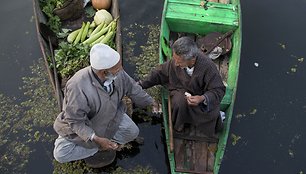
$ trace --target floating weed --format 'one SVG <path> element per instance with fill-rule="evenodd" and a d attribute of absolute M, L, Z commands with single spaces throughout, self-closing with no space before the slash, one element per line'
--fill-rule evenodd
<path fill-rule="evenodd" d="M 149 167 L 147 167 L 137 166 L 133 169 L 126 170 L 120 167 L 118 167 L 114 172 L 113 170 L 112 174 L 151 174 L 153 173 L 152 170 L 151 171 Z"/>
<path fill-rule="evenodd" d="M 281 48 L 285 50 L 286 49 L 286 45 L 282 43 L 278 43 L 278 44 Z"/>
<path fill-rule="evenodd" d="M 298 62 L 302 63 L 304 60 L 304 58 L 302 57 L 297 59 L 298 61 Z"/>
<path fill-rule="evenodd" d="M 291 144 L 295 144 L 295 142 L 301 138 L 301 135 L 300 134 L 296 134 L 291 140 Z"/>
<path fill-rule="evenodd" d="M 293 67 L 289 69 L 291 70 L 290 71 L 293 73 L 295 73 L 297 70 L 297 68 Z"/>
<path fill-rule="evenodd" d="M 236 135 L 232 133 L 231 135 L 232 141 L 232 145 L 235 146 L 237 144 L 238 140 L 242 139 L 241 138 L 241 136 Z"/>
<path fill-rule="evenodd" d="M 246 116 L 245 114 L 237 114 L 235 117 L 238 119 L 240 119 Z"/>
<path fill-rule="evenodd" d="M 290 71 L 286 73 L 289 74 L 291 73 L 292 74 L 297 72 L 298 64 L 293 65 L 291 68 L 290 66 Z M 294 55 L 289 55 L 292 57 L 296 59 L 297 61 L 297 63 L 301 63 L 305 60 L 304 59 L 303 57 L 299 57 Z"/>
<path fill-rule="evenodd" d="M 255 109 L 252 109 L 251 113 L 250 111 L 250 115 L 252 115 L 256 114 L 257 110 L 258 109 L 253 108 Z"/>
<path fill-rule="evenodd" d="M 127 44 L 125 49 L 128 51 L 124 52 L 128 55 L 128 61 L 129 61 L 136 65 L 136 69 L 135 72 L 136 77 L 140 79 L 144 79 L 149 73 L 149 72 L 159 64 L 159 54 L 158 56 L 159 40 L 160 26 L 158 25 L 149 25 L 145 26 L 141 25 L 135 23 L 134 25 L 130 25 L 130 26 L 126 31 L 130 37 L 130 39 L 134 39 L 134 36 L 136 34 L 128 30 L 148 30 L 147 32 L 143 32 L 143 37 L 148 39 L 147 40 L 145 44 L 146 45 L 140 45 L 139 48 L 141 49 L 141 53 L 137 56 L 134 55 L 134 50 L 136 49 L 137 45 L 136 41 L 132 40 Z M 153 87 L 147 90 L 148 93 L 156 99 L 154 100 L 160 101 L 160 88 L 158 87 Z"/>
<path fill-rule="evenodd" d="M 62 173 L 69 174 L 77 174 L 92 173 L 94 172 L 92 168 L 88 167 L 84 161 L 82 160 L 80 160 L 72 162 L 64 163 L 60 163 L 55 160 L 53 160 L 53 164 L 54 168 L 53 174 L 64 174 Z"/>
<path fill-rule="evenodd" d="M 57 113 L 56 106 L 56 102 L 53 96 L 53 89 L 46 79 L 47 75 L 44 66 L 44 61 L 41 59 L 30 68 L 32 72 L 32 77 L 24 77 L 23 80 L 24 85 L 20 89 L 24 90 L 24 94 L 27 98 L 26 100 L 20 103 L 14 98 L 9 98 L 0 93 L 0 141 L 1 157 L 0 173 L 23 173 L 28 162 L 29 157 L 34 150 L 30 148 L 34 143 L 41 142 L 51 142 L 56 136 L 47 132 L 46 128 L 51 127 Z"/>
<path fill-rule="evenodd" d="M 294 153 L 292 149 L 290 149 L 289 148 L 288 153 L 291 158 L 294 158 Z"/>

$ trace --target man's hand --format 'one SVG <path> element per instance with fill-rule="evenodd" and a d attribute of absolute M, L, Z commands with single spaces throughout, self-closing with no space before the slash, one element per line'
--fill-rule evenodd
<path fill-rule="evenodd" d="M 96 143 L 100 145 L 101 150 L 116 150 L 118 148 L 118 144 L 114 142 L 113 142 L 106 138 L 102 138 L 95 135 L 93 138 L 93 139 Z"/>
<path fill-rule="evenodd" d="M 155 99 L 152 105 L 152 113 L 155 114 L 159 114 L 163 111 L 161 111 L 161 106 Z"/>
<path fill-rule="evenodd" d="M 187 103 L 191 106 L 197 106 L 206 99 L 204 98 L 206 97 L 197 95 L 195 96 L 186 96 L 187 100 Z"/>

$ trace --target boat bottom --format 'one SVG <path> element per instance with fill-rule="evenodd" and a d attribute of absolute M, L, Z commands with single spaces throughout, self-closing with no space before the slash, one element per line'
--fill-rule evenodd
<path fill-rule="evenodd" d="M 189 130 L 179 133 L 173 131 L 174 150 L 174 154 L 176 166 L 176 172 L 191 173 L 213 174 L 214 164 L 215 158 L 215 154 L 217 150 L 217 146 L 218 138 L 216 137 L 208 137 L 201 135 L 197 134 L 196 128 L 192 126 Z"/>

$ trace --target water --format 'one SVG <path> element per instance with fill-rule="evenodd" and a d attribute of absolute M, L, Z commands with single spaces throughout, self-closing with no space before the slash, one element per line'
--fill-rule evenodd
<path fill-rule="evenodd" d="M 245 174 L 266 173 L 276 173 L 283 174 L 306 173 L 306 167 L 305 162 L 306 158 L 304 149 L 306 142 L 305 135 L 306 129 L 305 124 L 306 120 L 305 116 L 306 110 L 306 83 L 305 79 L 306 69 L 306 60 L 299 62 L 305 58 L 306 52 L 303 42 L 306 25 L 302 18 L 305 14 L 306 1 L 290 1 L 290 3 L 283 1 L 261 1 L 243 0 L 241 2 L 243 15 L 243 40 L 238 90 L 234 113 L 234 117 L 240 114 L 246 114 L 241 118 L 234 118 L 231 127 L 231 133 L 242 137 L 234 147 L 229 140 L 228 145 L 222 165 L 220 173 L 241 173 Z M 254 115 L 250 114 L 255 108 L 257 112 Z M 258 67 L 254 66 L 254 63 L 258 63 Z"/>
<path fill-rule="evenodd" d="M 2 2 L 0 11 L 1 31 L 0 35 L 1 39 L 0 56 L 1 56 L 0 63 L 1 72 L 0 75 L 1 82 L 0 89 L 1 92 L 5 92 L 6 95 L 13 96 L 18 96 L 18 98 L 22 98 L 22 92 L 18 90 L 18 87 L 21 86 L 21 77 L 29 74 L 29 67 L 32 63 L 33 59 L 36 59 L 41 56 L 41 55 L 36 37 L 36 32 L 34 24 L 34 20 L 32 17 L 33 13 L 32 2 L 31 0 L 25 0 L 20 2 L 14 1 L 10 1 Z"/>
<path fill-rule="evenodd" d="M 238 92 L 230 134 L 241 136 L 236 145 L 232 145 L 230 138 L 220 172 L 225 174 L 236 173 L 242 174 L 271 173 L 286 174 L 306 172 L 306 158 L 304 149 L 306 142 L 305 134 L 306 130 L 305 124 L 306 102 L 306 83 L 304 75 L 306 70 L 305 60 L 306 50 L 304 45 L 306 26 L 304 21 L 306 0 L 278 1 L 274 0 L 268 1 L 262 1 L 242 0 L 243 22 L 243 40 Z M 4 94 L 9 97 L 15 97 L 20 100 L 28 99 L 19 88 L 23 85 L 21 77 L 30 75 L 29 66 L 41 56 L 36 37 L 34 22 L 32 18 L 33 13 L 31 0 L 25 0 L 21 2 L 9 1 L 3 2 L 0 8 L 1 30 L 0 64 L 1 70 L 0 76 L 1 80 L 0 87 L 0 93 Z M 141 135 L 145 137 L 145 144 L 139 147 L 139 151 L 128 157 L 117 161 L 117 165 L 128 169 L 136 165 L 149 166 L 155 173 L 168 173 L 168 169 L 161 136 L 160 125 L 151 125 L 146 123 L 139 125 L 141 129 Z M 131 25 L 139 24 L 146 25 L 159 23 L 163 1 L 149 1 L 131 0 L 129 1 L 120 1 L 121 17 L 123 28 L 127 28 Z M 53 169 L 52 160 L 52 141 L 31 146 L 36 152 L 31 153 L 30 161 L 23 169 L 21 173 L 52 173 Z M 140 46 L 145 44 L 145 38 L 136 34 L 134 38 Z M 125 63 L 126 70 L 132 75 L 134 66 Z M 18 165 L 19 161 L 6 173 L 13 173 L 13 168 Z M 140 53 L 142 49 L 134 49 L 136 55 Z M 130 39 L 124 38 L 124 44 Z M 259 64 L 257 68 L 254 63 Z M 0 153 L 0 158 L 4 157 Z"/>

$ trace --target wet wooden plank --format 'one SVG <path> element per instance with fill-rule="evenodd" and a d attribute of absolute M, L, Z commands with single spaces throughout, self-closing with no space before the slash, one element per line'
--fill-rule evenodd
<path fill-rule="evenodd" d="M 180 136 L 174 136 L 174 148 L 176 167 L 176 171 L 180 172 L 193 173 L 213 173 L 214 165 L 215 155 L 217 148 L 217 142 L 207 142 L 200 140 L 188 139 L 190 138 L 184 139 L 184 137 L 188 136 L 195 137 L 199 137 L 203 138 L 203 133 L 197 130 L 196 126 L 189 126 L 184 128 L 184 133 L 188 135 Z"/>
<path fill-rule="evenodd" d="M 195 171 L 204 172 L 208 171 L 207 170 L 207 160 L 208 162 L 207 157 L 208 157 L 207 154 L 207 143 L 205 142 L 196 142 L 194 143 L 195 149 L 194 151 L 196 155 L 195 167 Z"/>
<path fill-rule="evenodd" d="M 215 154 L 217 150 L 217 143 L 209 143 L 207 147 L 207 171 L 212 172 L 213 172 L 214 167 L 215 155 Z"/>
<path fill-rule="evenodd" d="M 184 141 L 186 142 L 185 140 L 181 139 L 174 138 L 174 152 L 175 156 L 176 168 L 178 168 L 183 169 L 184 167 L 185 150 L 185 145 Z"/>

